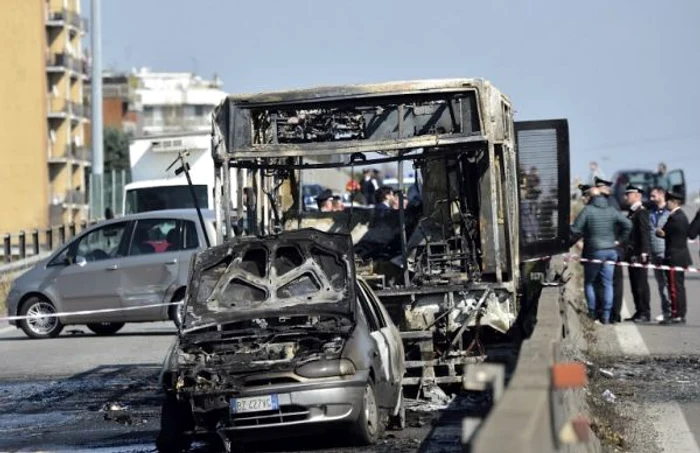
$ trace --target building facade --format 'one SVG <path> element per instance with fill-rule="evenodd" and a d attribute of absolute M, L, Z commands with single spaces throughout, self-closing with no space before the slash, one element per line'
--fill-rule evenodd
<path fill-rule="evenodd" d="M 43 229 L 49 226 L 82 221 L 86 216 L 85 174 L 90 165 L 90 156 L 85 144 L 83 126 L 89 116 L 83 98 L 83 84 L 87 77 L 88 61 L 82 50 L 81 42 L 86 32 L 86 21 L 80 17 L 80 0 L 4 0 L 5 14 L 0 36 L 7 45 L 0 46 L 0 56 L 5 64 L 5 70 L 0 72 L 0 98 L 4 102 L 0 113 L 0 148 L 3 158 L 0 174 L 3 189 L 0 193 L 0 201 L 6 214 L 0 218 L 0 233 L 15 233 L 21 230 Z"/>

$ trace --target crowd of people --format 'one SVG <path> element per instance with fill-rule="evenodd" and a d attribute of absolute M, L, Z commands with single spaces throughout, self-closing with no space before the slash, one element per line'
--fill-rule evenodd
<path fill-rule="evenodd" d="M 621 262 L 628 263 L 630 285 L 636 313 L 624 320 L 639 323 L 651 322 L 650 291 L 647 265 L 667 266 L 672 269 L 654 268 L 654 274 L 661 301 L 661 314 L 654 319 L 662 325 L 686 324 L 687 302 L 685 284 L 685 271 L 678 269 L 692 266 L 692 259 L 688 245 L 688 239 L 695 239 L 700 233 L 700 210 L 691 223 L 681 207 L 685 200 L 683 195 L 668 191 L 666 187 L 657 186 L 652 189 L 650 195 L 651 206 L 648 210 L 642 202 L 643 189 L 632 184 L 626 187 L 625 196 L 630 208 L 626 216 L 609 203 L 613 183 L 595 175 L 591 185 L 579 185 L 585 205 L 571 226 L 573 242 L 580 245 L 584 262 L 584 286 L 589 315 L 596 323 L 607 324 L 620 322 L 623 278 Z"/>

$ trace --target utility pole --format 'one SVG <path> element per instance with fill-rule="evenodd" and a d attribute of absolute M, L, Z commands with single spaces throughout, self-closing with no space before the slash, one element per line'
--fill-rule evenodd
<path fill-rule="evenodd" d="M 102 94 L 102 80 L 101 76 L 102 70 L 101 39 L 101 0 L 91 0 L 91 50 L 92 54 L 91 89 L 92 154 L 91 217 L 98 218 L 103 215 L 104 207 L 104 187 L 103 172 L 104 168 L 103 137 Z"/>

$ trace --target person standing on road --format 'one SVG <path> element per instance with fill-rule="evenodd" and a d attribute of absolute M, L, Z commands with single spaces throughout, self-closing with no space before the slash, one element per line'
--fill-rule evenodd
<path fill-rule="evenodd" d="M 660 266 L 664 264 L 665 243 L 664 239 L 655 234 L 656 230 L 664 226 L 671 212 L 666 208 L 665 191 L 662 187 L 657 186 L 652 189 L 650 195 L 650 200 L 654 206 L 650 213 L 651 262 L 655 266 Z M 661 302 L 661 314 L 654 319 L 660 321 L 671 317 L 671 306 L 668 294 L 668 284 L 665 271 L 661 269 L 655 268 L 653 272 L 657 283 L 658 291 Z"/>
<path fill-rule="evenodd" d="M 589 311 L 589 315 L 592 319 L 596 319 L 597 298 L 594 284 L 598 278 L 602 278 L 604 303 L 601 323 L 610 324 L 613 306 L 613 287 L 612 282 L 615 265 L 609 261 L 616 261 L 618 257 L 615 233 L 618 227 L 621 232 L 621 238 L 624 243 L 627 239 L 632 228 L 630 220 L 610 205 L 604 196 L 595 196 L 591 200 L 578 215 L 571 227 L 571 232 L 574 237 L 583 237 L 584 243 L 583 257 L 589 260 L 594 260 L 603 262 L 585 262 L 584 269 L 585 291 Z"/>
<path fill-rule="evenodd" d="M 623 297 L 624 282 L 623 281 L 623 268 L 619 265 L 615 265 L 613 273 L 613 306 L 611 319 L 611 323 L 618 323 L 622 321 L 621 316 L 621 312 Z M 595 184 L 595 189 L 600 195 L 604 196 L 610 205 L 619 212 L 619 203 L 610 203 L 613 182 L 596 177 L 594 180 Z M 616 248 L 618 256 L 617 262 L 619 263 L 624 258 L 625 250 L 620 239 L 620 231 L 619 227 L 615 232 L 617 240 L 616 244 Z M 602 282 L 598 281 L 596 288 L 597 293 L 600 297 L 596 298 L 600 301 L 604 300 Z M 598 312 L 602 313 L 604 307 L 598 306 Z"/>
<path fill-rule="evenodd" d="M 647 266 L 651 249 L 650 242 L 650 214 L 643 205 L 642 200 L 643 189 L 631 184 L 626 187 L 625 197 L 630 209 L 628 216 L 632 224 L 632 228 L 629 240 L 626 244 L 626 261 L 631 264 L 640 264 Z M 650 298 L 648 278 L 648 271 L 646 267 L 637 267 L 629 266 L 628 271 L 635 308 L 635 315 L 625 320 L 640 323 L 650 321 Z"/>
<path fill-rule="evenodd" d="M 659 163 L 657 173 L 655 174 L 656 178 L 656 185 L 662 188 L 666 191 L 671 191 L 670 182 L 667 173 L 668 173 L 666 164 L 662 162 Z"/>
<path fill-rule="evenodd" d="M 656 230 L 656 234 L 665 239 L 665 264 L 672 267 L 687 267 L 692 265 L 692 259 L 688 247 L 689 220 L 681 208 L 684 199 L 682 195 L 667 191 L 666 198 L 670 214 L 666 223 L 662 228 Z M 669 284 L 669 294 L 671 302 L 671 318 L 666 318 L 659 323 L 663 325 L 676 324 L 685 324 L 687 307 L 686 301 L 685 278 L 685 271 L 672 269 L 667 271 L 667 277 Z"/>

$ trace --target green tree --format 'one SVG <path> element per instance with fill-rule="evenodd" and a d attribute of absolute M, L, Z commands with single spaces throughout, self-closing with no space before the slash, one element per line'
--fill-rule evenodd
<path fill-rule="evenodd" d="M 113 169 L 117 171 L 126 170 L 130 170 L 129 153 L 129 135 L 120 129 L 112 127 L 106 127 L 103 132 L 104 154 L 104 170 L 106 174 Z"/>

